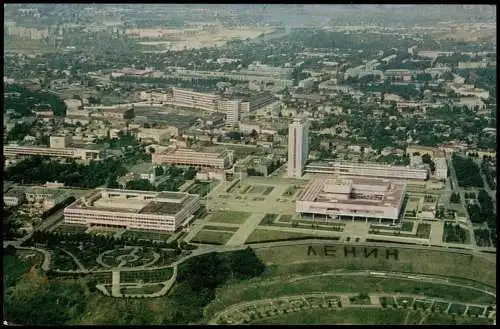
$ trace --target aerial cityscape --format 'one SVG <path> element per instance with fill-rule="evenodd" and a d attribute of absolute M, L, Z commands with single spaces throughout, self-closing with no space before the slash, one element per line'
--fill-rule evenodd
<path fill-rule="evenodd" d="M 3 325 L 74 325 L 265 324 L 496 325 L 496 174 L 496 30 L 496 5 L 156 4 L 4 4 L 3 207 Z"/>

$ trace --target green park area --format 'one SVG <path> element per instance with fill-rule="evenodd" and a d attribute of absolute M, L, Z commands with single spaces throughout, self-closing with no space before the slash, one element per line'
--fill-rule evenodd
<path fill-rule="evenodd" d="M 222 231 L 218 231 L 206 230 L 202 229 L 192 238 L 190 242 L 197 243 L 207 244 L 224 245 L 231 238 L 233 234 L 232 232 Z"/>
<path fill-rule="evenodd" d="M 313 244 L 316 255 L 309 254 L 307 245 L 242 250 L 223 253 L 211 253 L 189 259 L 179 265 L 177 280 L 168 295 L 156 298 L 114 298 L 106 296 L 96 289 L 96 284 L 111 284 L 111 273 L 89 273 L 84 275 L 48 273 L 38 270 L 29 271 L 33 263 L 25 259 L 26 253 L 11 254 L 4 258 L 4 268 L 9 271 L 8 280 L 4 281 L 6 317 L 14 323 L 37 324 L 110 324 L 121 325 L 206 323 L 228 307 L 247 301 L 315 293 L 352 294 L 359 296 L 363 294 L 380 293 L 399 295 L 418 294 L 425 298 L 441 298 L 458 302 L 452 302 L 459 305 L 463 303 L 494 304 L 496 298 L 479 291 L 487 287 L 478 282 L 456 278 L 460 276 L 495 284 L 496 265 L 482 258 L 441 251 L 429 251 L 423 254 L 420 250 L 400 249 L 397 259 L 384 257 L 385 247 L 379 250 L 380 257 L 364 257 L 360 251 L 359 257 L 344 257 L 342 251 L 344 245 L 338 244 L 337 257 L 321 256 L 322 244 Z M 420 321 L 415 313 L 406 320 L 407 310 L 388 308 L 364 308 L 359 302 L 357 308 L 347 308 L 296 310 L 287 314 L 277 314 L 265 318 L 256 317 L 249 323 L 294 323 L 309 324 L 332 323 L 387 324 L 416 323 Z M 121 283 L 155 283 L 151 286 L 121 287 L 121 293 L 151 293 L 161 288 L 160 283 L 171 276 L 172 268 L 167 268 L 165 273 L 149 271 L 121 272 Z M 350 272 L 364 269 L 425 273 L 439 275 L 448 275 L 451 281 L 460 283 L 453 286 L 428 281 L 355 275 Z M 450 314 L 431 314 L 423 323 L 453 323 L 485 323 L 484 319 L 464 315 L 453 318 Z M 37 306 L 44 305 L 33 318 L 30 312 Z M 458 312 L 464 308 L 455 306 Z M 481 289 L 473 290 L 468 287 L 476 287 Z"/>
<path fill-rule="evenodd" d="M 230 232 L 235 232 L 239 229 L 238 227 L 230 226 L 225 226 L 219 225 L 221 226 L 213 225 L 204 225 L 203 228 L 205 230 L 221 231 Z"/>
<path fill-rule="evenodd" d="M 134 230 L 130 229 L 121 234 L 121 237 L 127 239 L 136 239 L 141 240 L 139 239 L 148 240 L 154 240 L 167 241 L 171 234 L 167 233 L 163 231 L 143 230 Z"/>
<path fill-rule="evenodd" d="M 215 185 L 213 182 L 195 182 L 188 190 L 187 192 L 193 194 L 197 194 L 201 196 L 199 197 L 203 197 L 207 195 Z"/>
<path fill-rule="evenodd" d="M 211 215 L 210 222 L 228 223 L 239 224 L 243 224 L 245 221 L 251 214 L 247 212 L 239 211 L 216 211 Z"/>
<path fill-rule="evenodd" d="M 123 286 L 120 288 L 120 292 L 125 295 L 139 295 L 146 294 L 144 295 L 153 294 L 159 292 L 163 287 L 164 289 L 164 284 L 145 284 L 147 285 L 139 284 L 141 285 L 131 286 Z"/>
<path fill-rule="evenodd" d="M 293 240 L 313 238 L 316 237 L 312 234 L 308 234 L 293 232 L 277 231 L 273 230 L 259 229 L 255 229 L 246 240 L 245 244 L 260 243 L 264 242 L 279 241 Z"/>

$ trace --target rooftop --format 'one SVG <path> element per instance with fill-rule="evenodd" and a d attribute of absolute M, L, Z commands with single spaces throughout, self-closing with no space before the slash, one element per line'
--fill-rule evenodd
<path fill-rule="evenodd" d="M 183 203 L 160 202 L 154 201 L 149 203 L 139 211 L 139 213 L 148 214 L 176 215 L 180 210 L 181 211 L 183 207 Z"/>
<path fill-rule="evenodd" d="M 298 201 L 318 202 L 351 204 L 381 206 L 388 206 L 397 207 L 403 200 L 406 183 L 399 181 L 395 181 L 384 179 L 344 176 L 333 177 L 326 175 L 316 175 L 310 182 L 300 197 Z"/>
<path fill-rule="evenodd" d="M 187 203 L 197 197 L 184 192 L 169 192 L 139 191 L 132 190 L 110 189 L 101 188 L 89 192 L 84 198 L 80 198 L 68 207 L 70 209 L 86 209 L 96 211 L 106 211 L 142 214 L 174 215 L 181 211 Z M 170 201 L 161 202 L 161 199 L 170 199 Z M 107 197 L 102 196 L 107 192 Z"/>

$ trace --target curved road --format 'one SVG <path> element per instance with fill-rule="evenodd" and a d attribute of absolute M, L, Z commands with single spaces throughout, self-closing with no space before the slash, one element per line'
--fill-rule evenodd
<path fill-rule="evenodd" d="M 324 244 L 347 245 L 335 240 L 327 240 L 309 239 L 311 240 L 293 241 L 287 241 L 263 243 L 251 245 L 229 246 L 209 246 L 194 250 L 188 255 L 181 258 L 169 265 L 148 268 L 148 270 L 154 270 L 171 267 L 173 268 L 174 273 L 170 279 L 166 281 L 166 285 L 161 291 L 167 293 L 175 282 L 177 275 L 179 264 L 191 258 L 213 252 L 224 252 L 240 250 L 250 247 L 256 249 L 285 246 L 291 246 L 317 244 Z M 472 254 L 471 250 L 449 248 L 422 246 L 415 246 L 400 244 L 393 244 L 393 247 L 397 247 L 405 249 L 430 250 L 453 252 L 463 254 Z M 43 253 L 45 257 L 42 268 L 45 272 L 50 268 L 50 255 L 46 250 L 37 248 L 25 248 L 20 249 L 26 249 L 37 250 Z M 388 246 L 382 243 L 352 243 L 349 245 L 360 247 L 382 247 L 387 248 Z M 91 273 L 108 272 L 111 270 L 100 270 L 92 271 L 86 270 L 84 271 L 79 270 L 75 271 L 57 271 L 68 273 Z M 474 254 L 477 256 L 482 257 L 494 263 L 496 262 L 496 259 L 492 259 L 491 255 Z M 143 268 L 123 268 L 119 271 L 141 271 L 146 270 Z M 449 281 L 441 279 L 443 283 L 453 286 L 463 286 L 464 283 L 449 284 Z M 418 275 L 420 281 L 432 276 Z M 491 295 L 491 293 L 474 287 L 469 288 L 483 292 Z M 431 281 L 436 282 L 436 276 Z M 402 273 L 398 275 L 409 275 Z"/>

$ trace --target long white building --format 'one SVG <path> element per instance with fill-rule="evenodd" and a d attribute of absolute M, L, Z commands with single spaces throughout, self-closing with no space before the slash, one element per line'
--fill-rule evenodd
<path fill-rule="evenodd" d="M 95 150 L 80 148 L 60 148 L 38 147 L 27 146 L 5 145 L 3 148 L 4 156 L 33 156 L 37 155 L 44 156 L 64 158 L 71 158 L 78 159 L 86 161 L 93 160 L 101 160 L 103 156 L 103 150 Z"/>
<path fill-rule="evenodd" d="M 396 166 L 373 163 L 338 162 L 330 162 L 326 163 L 316 163 L 307 165 L 304 172 L 323 174 L 339 174 L 355 176 L 359 176 L 376 177 L 398 179 L 405 179 L 426 180 L 428 177 L 428 171 L 425 169 L 414 168 L 403 166 Z"/>
<path fill-rule="evenodd" d="M 399 181 L 394 181 L 382 179 L 341 176 L 334 178 L 326 175 L 324 176 L 318 175 L 310 181 L 296 202 L 296 212 L 302 215 L 307 214 L 321 215 L 332 218 L 342 218 L 339 216 L 346 216 L 353 219 L 358 218 L 363 218 L 366 222 L 370 218 L 378 219 L 380 223 L 384 219 L 389 219 L 395 224 L 403 208 L 406 183 Z"/>
<path fill-rule="evenodd" d="M 172 101 L 174 105 L 182 106 L 186 107 L 195 108 L 216 112 L 218 109 L 218 104 L 220 96 L 212 94 L 204 93 L 197 92 L 185 89 L 172 88 Z"/>
<path fill-rule="evenodd" d="M 199 196 L 182 192 L 158 192 L 112 189 L 105 189 L 101 188 L 92 191 L 84 197 L 80 198 L 64 209 L 64 222 L 70 224 L 99 225 L 132 229 L 141 229 L 158 230 L 174 232 L 193 218 L 193 214 L 200 208 Z"/>
<path fill-rule="evenodd" d="M 302 175 L 308 159 L 309 151 L 309 124 L 306 118 L 301 119 L 296 119 L 289 125 L 288 146 L 288 177 L 293 178 L 300 178 Z"/>
<path fill-rule="evenodd" d="M 200 152 L 190 149 L 179 149 L 167 150 L 161 153 L 157 152 L 152 155 L 152 163 L 160 165 L 168 164 L 192 166 L 221 169 L 227 169 L 233 164 L 233 155 L 231 151 L 223 151 L 218 153 Z"/>

